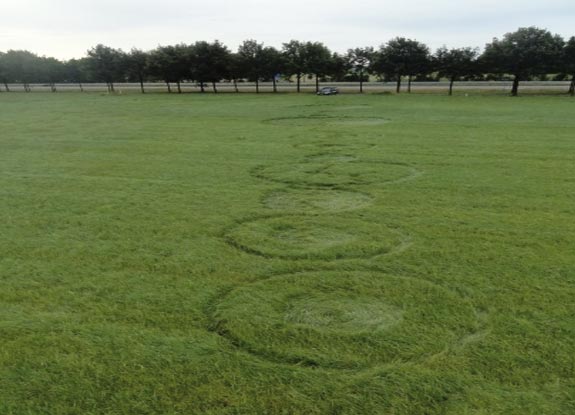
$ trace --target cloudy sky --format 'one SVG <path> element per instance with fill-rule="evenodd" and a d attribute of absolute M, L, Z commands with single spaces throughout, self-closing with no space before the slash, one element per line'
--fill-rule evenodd
<path fill-rule="evenodd" d="M 87 49 L 99 43 L 127 50 L 133 47 L 149 50 L 160 44 L 189 43 L 198 40 L 221 40 L 234 50 L 243 39 L 254 39 L 276 47 L 291 39 L 321 41 L 336 51 L 344 51 L 351 47 L 371 45 L 376 46 L 395 36 L 411 37 L 424 42 L 434 48 L 444 45 L 452 47 L 465 46 L 482 46 L 493 38 L 522 26 L 537 26 L 565 36 L 575 35 L 575 0 L 482 0 L 468 1 L 456 0 L 412 1 L 370 0 L 298 0 L 284 1 L 262 0 L 161 0 L 0 0 L 0 51 L 11 49 L 27 49 L 39 54 L 65 59 L 84 56 Z"/>

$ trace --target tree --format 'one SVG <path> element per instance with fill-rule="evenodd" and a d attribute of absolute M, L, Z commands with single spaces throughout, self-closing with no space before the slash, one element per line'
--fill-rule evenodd
<path fill-rule="evenodd" d="M 25 92 L 30 92 L 31 90 L 30 84 L 41 78 L 41 69 L 40 58 L 36 55 L 28 51 L 22 50 L 10 50 L 2 56 L 5 85 L 8 92 L 8 83 L 22 83 Z"/>
<path fill-rule="evenodd" d="M 123 80 L 124 76 L 125 62 L 125 53 L 120 49 L 114 49 L 110 47 L 99 44 L 88 51 L 88 60 L 87 62 L 94 79 L 106 83 L 109 92 L 115 92 L 114 83 Z"/>
<path fill-rule="evenodd" d="M 56 59 L 51 57 L 47 58 L 42 58 L 42 65 L 44 68 L 44 75 L 46 80 L 49 84 L 52 92 L 57 92 L 56 83 L 64 81 L 66 77 L 65 66 L 62 62 Z"/>
<path fill-rule="evenodd" d="M 571 76 L 571 81 L 569 89 L 569 93 L 571 96 L 575 96 L 575 37 L 571 37 L 566 43 L 563 52 L 561 61 L 562 61 L 563 68 L 566 73 Z"/>
<path fill-rule="evenodd" d="M 247 77 L 249 81 L 254 81 L 256 86 L 256 93 L 259 93 L 259 82 L 265 70 L 265 65 L 264 48 L 263 44 L 253 40 L 246 40 L 238 47 L 238 55 L 243 74 Z"/>
<path fill-rule="evenodd" d="M 140 85 L 141 93 L 144 94 L 145 92 L 144 85 L 144 81 L 147 74 L 148 68 L 148 53 L 138 49 L 133 48 L 129 53 L 125 55 L 125 67 L 127 76 L 129 80 L 137 80 Z"/>
<path fill-rule="evenodd" d="M 238 79 L 245 78 L 246 76 L 243 65 L 242 58 L 236 53 L 231 53 L 228 60 L 228 69 L 227 71 L 229 80 L 233 81 L 234 88 L 236 93 L 239 93 L 238 85 L 237 83 Z"/>
<path fill-rule="evenodd" d="M 216 40 L 215 42 L 211 43 L 203 41 L 197 42 L 192 46 L 191 60 L 192 64 L 192 77 L 200 83 L 201 92 L 205 92 L 204 87 L 205 83 L 212 83 L 214 93 L 217 93 L 216 83 L 223 79 L 229 79 L 229 73 L 231 54 L 226 46 Z"/>
<path fill-rule="evenodd" d="M 548 31 L 534 27 L 520 28 L 514 32 L 505 34 L 502 39 L 494 38 L 492 42 L 487 45 L 481 59 L 490 72 L 501 74 L 509 74 L 513 76 L 512 96 L 517 96 L 520 80 L 525 80 L 532 76 L 545 74 L 556 69 L 560 58 L 564 42 L 560 36 L 552 34 Z"/>
<path fill-rule="evenodd" d="M 276 93 L 277 91 L 277 79 L 282 70 L 284 66 L 284 62 L 282 54 L 276 49 L 272 47 L 266 47 L 262 50 L 263 70 L 263 76 L 265 80 L 271 79 L 273 84 L 273 92 Z"/>
<path fill-rule="evenodd" d="M 6 65 L 5 58 L 6 53 L 0 52 L 0 82 L 4 85 L 6 92 L 10 92 L 10 90 L 8 84 L 9 80 L 8 73 L 8 69 Z"/>
<path fill-rule="evenodd" d="M 319 90 L 319 84 L 320 78 L 328 74 L 331 68 L 332 63 L 331 62 L 332 55 L 329 49 L 321 42 L 306 42 L 304 46 L 304 55 L 305 69 L 306 73 L 315 77 L 315 88 L 317 93 Z"/>
<path fill-rule="evenodd" d="M 300 93 L 301 78 L 306 72 L 307 67 L 306 56 L 306 51 L 305 44 L 296 40 L 292 40 L 289 42 L 283 44 L 282 52 L 285 62 L 286 73 L 291 76 L 296 76 L 297 88 L 297 92 Z"/>
<path fill-rule="evenodd" d="M 401 88 L 401 81 L 403 76 L 408 76 L 408 92 L 411 92 L 411 83 L 414 76 L 430 72 L 431 66 L 430 52 L 427 46 L 415 40 L 399 37 L 389 41 L 386 45 L 382 45 L 376 58 L 375 67 L 378 73 L 382 74 L 386 74 L 395 78 L 397 83 L 396 92 L 399 93 Z"/>
<path fill-rule="evenodd" d="M 88 69 L 87 69 L 89 65 L 86 57 L 81 59 L 72 59 L 68 61 L 64 64 L 65 80 L 68 82 L 77 83 L 79 87 L 81 92 L 84 92 L 83 82 L 84 83 L 89 81 Z"/>
<path fill-rule="evenodd" d="M 191 66 L 192 54 L 191 47 L 184 44 L 179 44 L 174 46 L 160 46 L 151 52 L 146 59 L 146 70 L 157 79 L 161 79 L 166 83 L 169 93 L 172 93 L 171 84 L 176 82 L 178 93 L 181 93 L 181 82 L 186 79 L 192 79 Z"/>
<path fill-rule="evenodd" d="M 343 56 L 335 52 L 332 54 L 329 74 L 330 79 L 337 82 L 344 81 L 349 74 L 351 67 L 347 56 Z"/>
<path fill-rule="evenodd" d="M 363 86 L 364 78 L 365 74 L 369 72 L 369 69 L 374 56 L 374 51 L 373 47 L 366 47 L 360 48 L 349 49 L 347 53 L 347 59 L 352 70 L 358 76 L 360 85 L 360 93 L 363 93 Z"/>
<path fill-rule="evenodd" d="M 449 79 L 449 95 L 451 96 L 453 92 L 453 86 L 454 82 L 460 80 L 465 77 L 472 76 L 477 73 L 478 69 L 477 63 L 478 49 L 468 48 L 448 49 L 444 46 L 436 51 L 435 60 L 435 65 L 439 76 Z"/>
<path fill-rule="evenodd" d="M 52 93 L 57 92 L 56 83 L 63 82 L 66 78 L 66 69 L 64 64 L 60 61 L 54 58 L 45 57 L 41 57 L 36 60 L 35 66 L 36 65 L 34 82 L 40 82 L 49 84 Z"/>

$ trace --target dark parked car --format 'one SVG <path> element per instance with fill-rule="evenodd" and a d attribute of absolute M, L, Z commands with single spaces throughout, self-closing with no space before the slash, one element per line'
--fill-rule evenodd
<path fill-rule="evenodd" d="M 338 89 L 334 87 L 322 87 L 317 93 L 317 95 L 335 95 L 339 93 Z"/>

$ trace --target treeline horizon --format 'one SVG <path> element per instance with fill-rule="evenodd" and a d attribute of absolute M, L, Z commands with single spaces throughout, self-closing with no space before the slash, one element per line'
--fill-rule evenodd
<path fill-rule="evenodd" d="M 289 80 L 295 79 L 297 92 L 300 92 L 301 79 L 307 76 L 315 78 L 315 89 L 319 90 L 320 82 L 358 82 L 359 92 L 363 92 L 363 85 L 372 75 L 381 81 L 396 82 L 396 92 L 400 93 L 403 79 L 407 82 L 407 92 L 411 92 L 411 81 L 448 79 L 449 83 L 449 95 L 452 95 L 454 82 L 470 80 L 513 80 L 511 95 L 518 95 L 520 82 L 533 79 L 571 81 L 567 93 L 575 96 L 575 36 L 568 39 L 536 27 L 524 27 L 508 33 L 487 43 L 482 53 L 475 47 L 448 48 L 444 46 L 433 52 L 425 43 L 402 37 L 396 37 L 376 48 L 370 46 L 353 48 L 344 53 L 333 52 L 321 42 L 291 40 L 278 49 L 253 40 L 245 40 L 234 53 L 220 41 L 198 41 L 194 43 L 163 46 L 147 51 L 134 48 L 128 52 L 100 44 L 87 51 L 86 57 L 64 61 L 51 57 L 39 56 L 26 50 L 10 50 L 0 53 L 0 92 L 10 92 L 9 84 L 22 84 L 26 93 L 31 91 L 30 85 L 37 83 L 50 85 L 52 92 L 57 92 L 56 83 L 75 83 L 83 91 L 83 84 L 92 82 L 105 83 L 110 93 L 115 91 L 114 83 L 137 82 L 143 94 L 146 82 L 165 82 L 169 92 L 182 92 L 181 82 L 196 82 L 203 93 L 210 84 L 215 93 L 220 81 L 231 81 L 238 93 L 238 82 L 245 81 L 255 82 L 256 93 L 260 93 L 259 82 L 273 82 L 273 92 L 277 92 L 277 81 L 282 78 Z"/>

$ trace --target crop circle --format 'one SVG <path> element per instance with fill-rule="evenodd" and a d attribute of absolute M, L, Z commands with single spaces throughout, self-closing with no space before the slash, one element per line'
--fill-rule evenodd
<path fill-rule="evenodd" d="M 283 117 L 268 119 L 263 122 L 269 124 L 287 126 L 303 126 L 307 127 L 316 125 L 321 126 L 336 126 L 340 127 L 347 126 L 368 126 L 381 125 L 388 122 L 386 119 L 378 117 L 355 117 L 331 115 L 311 115 L 307 116 Z"/>
<path fill-rule="evenodd" d="M 303 161 L 294 163 L 278 163 L 260 166 L 253 171 L 255 176 L 271 181 L 295 185 L 312 186 L 345 186 L 384 183 L 402 180 L 414 174 L 414 169 L 410 166 L 400 163 L 384 161 L 354 161 L 340 162 L 318 161 Z"/>
<path fill-rule="evenodd" d="M 302 150 L 335 154 L 343 152 L 350 153 L 350 152 L 367 150 L 376 146 L 376 143 L 372 142 L 339 141 L 327 140 L 317 140 L 313 141 L 309 141 L 294 143 L 293 146 L 298 149 Z"/>
<path fill-rule="evenodd" d="M 476 323 L 474 310 L 470 304 L 459 296 L 440 286 L 421 279 L 394 276 L 377 272 L 341 271 L 315 271 L 276 277 L 240 287 L 229 293 L 215 305 L 212 317 L 215 329 L 230 340 L 251 352 L 273 360 L 296 364 L 342 368 L 362 368 L 394 362 L 409 361 L 438 353 L 474 329 Z"/>
<path fill-rule="evenodd" d="M 330 212 L 347 211 L 359 209 L 369 206 L 373 202 L 373 198 L 367 194 L 354 191 L 334 189 L 305 189 L 291 188 L 293 189 L 277 190 L 267 194 L 262 201 L 265 206 L 270 209 L 276 210 L 296 212 L 310 212 L 323 211 Z"/>
<path fill-rule="evenodd" d="M 266 217 L 248 221 L 240 224 L 229 231 L 226 236 L 228 242 L 234 246 L 249 253 L 267 257 L 273 257 L 287 259 L 308 259 L 331 260 L 347 258 L 368 258 L 379 255 L 388 254 L 402 246 L 406 239 L 400 232 L 381 223 L 365 221 L 357 218 L 344 216 L 332 217 L 326 216 L 284 215 L 282 216 Z"/>

